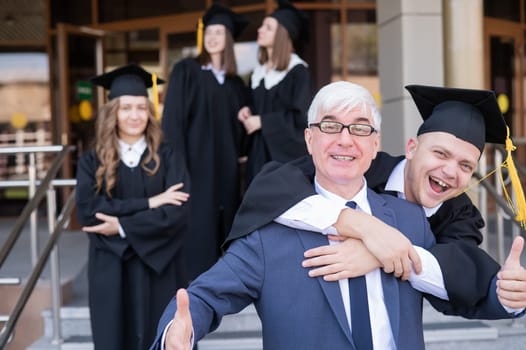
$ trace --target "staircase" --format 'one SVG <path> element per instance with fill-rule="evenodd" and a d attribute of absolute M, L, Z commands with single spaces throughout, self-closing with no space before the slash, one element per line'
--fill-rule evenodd
<path fill-rule="evenodd" d="M 526 323 L 522 320 L 512 322 L 508 320 L 488 322 L 484 321 L 472 321 L 450 316 L 444 316 L 434 311 L 430 305 L 426 303 L 424 307 L 424 334 L 427 350 L 456 349 L 462 348 L 461 344 L 465 344 L 464 349 L 475 349 L 472 345 L 478 342 L 486 344 L 486 348 L 477 345 L 477 350 L 492 349 L 513 349 L 513 347 L 499 347 L 501 343 L 510 342 L 523 345 L 526 341 Z M 237 315 L 226 316 L 218 329 L 199 342 L 199 350 L 262 350 L 261 325 L 253 306 L 249 306 Z M 43 312 L 44 324 L 44 336 L 28 348 L 28 350 L 57 350 L 61 349 L 82 350 L 93 350 L 90 333 L 88 307 L 63 307 L 62 312 L 62 330 L 65 341 L 59 345 L 52 344 L 51 315 L 49 311 Z"/>
<path fill-rule="evenodd" d="M 484 350 L 507 349 L 523 349 L 526 342 L 526 319 L 494 321 L 481 321 L 467 320 L 457 317 L 439 314 L 425 301 L 423 310 L 424 320 L 424 334 L 426 345 L 426 350 L 443 350 L 470 349 Z M 82 350 L 93 349 L 89 320 L 89 311 L 87 307 L 87 282 L 86 269 L 82 268 L 72 284 L 72 301 L 61 309 L 63 342 L 59 344 L 52 344 L 52 330 L 51 313 L 48 309 L 42 312 L 43 324 L 43 336 L 26 349 L 33 350 L 42 350 L 69 349 Z M 237 315 L 226 316 L 218 329 L 199 342 L 199 350 L 261 350 L 262 346 L 260 322 L 253 306 L 249 306 Z M 81 240 L 78 244 L 69 243 L 68 253 L 60 253 L 66 263 L 66 259 L 75 259 L 78 264 L 79 253 L 74 250 L 86 249 Z M 526 252 L 523 256 L 523 265 L 526 265 Z M 506 251 L 510 244 L 509 238 L 506 244 Z M 9 346 L 6 350 L 12 350 Z"/>

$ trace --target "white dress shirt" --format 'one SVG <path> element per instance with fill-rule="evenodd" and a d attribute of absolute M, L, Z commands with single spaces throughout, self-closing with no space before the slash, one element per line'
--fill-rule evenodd
<path fill-rule="evenodd" d="M 373 346 L 374 349 L 396 349 L 388 314 L 385 303 L 381 279 L 380 269 L 375 269 L 365 275 L 367 287 L 367 296 L 369 308 Z M 366 182 L 364 178 L 364 184 L 359 192 L 352 199 L 345 199 L 325 190 L 315 181 L 316 192 L 329 201 L 337 203 L 342 207 L 346 207 L 345 204 L 351 200 L 357 203 L 356 209 L 371 214 L 371 211 L 367 197 L 367 191 Z M 352 323 L 350 309 L 350 300 L 348 279 L 338 281 L 346 315 L 350 329 L 352 330 Z M 336 241 L 328 241 L 331 245 L 341 243 Z M 354 320 L 356 321 L 361 322 L 361 320 Z"/>
<path fill-rule="evenodd" d="M 291 227 L 329 234 L 338 234 L 333 226 L 342 210 L 348 207 L 345 206 L 346 201 L 338 201 L 330 200 L 318 191 L 318 186 L 315 181 L 316 189 L 319 194 L 311 196 L 303 200 L 279 216 L 275 221 L 284 225 Z M 422 262 L 422 272 L 418 275 L 411 270 L 409 281 L 414 288 L 422 292 L 431 294 L 442 299 L 448 300 L 448 296 L 445 287 L 440 265 L 434 256 L 426 250 L 418 246 L 414 246 Z M 365 212 L 371 214 L 370 209 L 365 211 L 362 206 L 360 209 Z"/>

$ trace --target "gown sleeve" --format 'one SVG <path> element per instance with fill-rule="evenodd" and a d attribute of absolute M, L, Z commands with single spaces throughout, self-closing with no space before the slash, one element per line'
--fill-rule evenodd
<path fill-rule="evenodd" d="M 189 203 L 185 202 L 180 206 L 168 204 L 159 207 L 141 211 L 125 216 L 120 217 L 119 221 L 126 234 L 126 239 L 140 258 L 159 270 L 158 262 L 161 266 L 168 260 L 181 245 L 186 231 L 189 212 Z M 151 179 L 152 182 L 162 181 L 163 191 L 175 184 L 182 182 L 184 186 L 180 191 L 189 193 L 190 182 L 181 153 L 166 147 L 161 154 L 162 167 L 158 170 L 165 172 L 155 179 Z M 154 187 L 160 185 L 155 182 Z M 173 249 L 165 249 L 170 246 Z"/>
<path fill-rule="evenodd" d="M 149 208 L 148 198 L 140 198 L 125 200 L 110 198 L 102 191 L 95 193 L 95 185 L 96 183 L 95 174 L 99 164 L 94 151 L 83 154 L 77 166 L 76 205 L 76 209 L 78 222 L 83 226 L 91 226 L 101 223 L 94 215 L 98 212 L 113 216 L 121 216 L 130 215 Z"/>
<path fill-rule="evenodd" d="M 194 114 L 193 111 L 196 91 L 195 82 L 198 76 L 195 71 L 196 62 L 192 59 L 185 59 L 175 64 L 170 75 L 167 90 L 164 101 L 164 105 L 161 123 L 165 140 L 174 144 L 176 149 L 186 155 L 187 132 L 191 122 L 190 117 Z"/>
<path fill-rule="evenodd" d="M 315 194 L 313 183 L 314 173 L 314 167 L 311 156 L 306 156 L 289 163 L 283 164 L 276 162 L 270 162 L 265 165 L 259 174 L 255 177 L 245 193 L 242 202 L 234 219 L 233 226 L 224 244 L 228 244 L 234 239 L 245 236 L 259 228 L 271 222 L 278 216 L 297 203 L 311 195 Z"/>
<path fill-rule="evenodd" d="M 468 197 L 465 194 L 445 202 L 442 208 L 430 219 L 438 243 L 429 250 L 437 259 L 442 269 L 446 288 L 452 304 L 471 307 L 478 305 L 487 298 L 489 289 L 494 277 L 500 268 L 499 264 L 489 255 L 479 247 L 482 237 L 480 229 L 484 226 L 484 222 L 479 212 Z"/>
<path fill-rule="evenodd" d="M 261 120 L 261 132 L 272 157 L 273 160 L 282 161 L 288 161 L 306 153 L 304 138 L 304 130 L 307 126 L 307 109 L 309 105 L 311 97 L 311 90 L 310 75 L 308 70 L 305 66 L 298 64 L 288 72 L 287 77 L 279 84 L 284 84 L 276 98 L 281 100 L 282 109 L 260 114 Z"/>

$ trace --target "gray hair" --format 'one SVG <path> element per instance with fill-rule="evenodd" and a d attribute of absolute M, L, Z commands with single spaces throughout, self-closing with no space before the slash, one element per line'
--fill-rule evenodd
<path fill-rule="evenodd" d="M 359 107 L 365 112 L 370 109 L 375 129 L 380 130 L 381 122 L 381 115 L 374 99 L 368 90 L 361 86 L 347 81 L 338 81 L 326 85 L 320 89 L 314 98 L 308 110 L 308 124 L 315 122 L 317 118 L 329 112 L 347 113 L 354 108 Z"/>

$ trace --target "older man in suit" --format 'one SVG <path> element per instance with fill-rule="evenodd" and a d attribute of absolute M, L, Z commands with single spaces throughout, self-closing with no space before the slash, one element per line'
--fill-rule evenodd
<path fill-rule="evenodd" d="M 187 290 L 180 290 L 167 307 L 159 324 L 158 336 L 151 349 L 189 349 L 194 339 L 198 340 L 216 328 L 224 315 L 238 312 L 251 303 L 255 306 L 262 323 L 264 349 L 424 349 L 422 322 L 422 292 L 412 287 L 418 283 L 421 290 L 445 299 L 446 295 L 440 270 L 425 258 L 425 250 L 434 244 L 434 238 L 422 208 L 412 203 L 387 195 L 380 195 L 368 189 L 364 174 L 379 150 L 379 133 L 381 118 L 372 96 L 363 87 L 347 82 L 336 82 L 323 87 L 315 97 L 308 112 L 310 126 L 305 131 L 305 140 L 316 169 L 315 184 L 316 192 L 340 205 L 355 204 L 358 210 L 371 214 L 402 232 L 417 248 L 423 262 L 423 274 L 411 274 L 409 281 L 404 281 L 377 268 L 362 277 L 361 286 L 356 288 L 357 278 L 330 283 L 320 278 L 311 278 L 301 265 L 305 251 L 327 243 L 326 237 L 313 232 L 290 228 L 277 223 L 272 223 L 244 237 L 234 240 L 222 258 L 209 270 L 197 278 Z"/>
<path fill-rule="evenodd" d="M 484 225 L 484 220 L 465 192 L 486 142 L 504 144 L 508 135 L 494 92 L 487 90 L 463 89 L 416 85 L 405 87 L 410 93 L 424 121 L 418 130 L 418 136 L 408 139 L 405 156 L 395 157 L 380 151 L 365 175 L 369 187 L 380 193 L 388 193 L 418 204 L 424 208 L 437 242 L 429 251 L 440 266 L 449 299 L 447 303 L 431 296 L 426 296 L 437 310 L 470 318 L 498 319 L 516 316 L 526 305 L 526 271 L 520 264 L 520 257 L 523 246 L 522 236 L 516 238 L 505 264 L 502 268 L 484 251 L 478 247 L 483 238 L 480 230 Z M 313 188 L 315 168 L 311 158 L 305 157 L 286 164 L 269 163 L 255 179 L 245 195 L 228 240 L 241 237 L 274 220 L 293 227 L 325 232 L 335 228 L 340 235 L 355 238 L 337 246 L 323 246 L 306 252 L 305 267 L 319 267 L 310 271 L 311 276 L 325 275 L 326 280 L 352 277 L 380 264 L 386 272 L 394 271 L 395 275 L 407 277 L 413 266 L 417 269 L 419 258 L 407 239 L 400 233 L 371 216 L 365 216 L 356 211 L 333 206 L 321 196 L 317 195 Z M 350 259 L 364 244 L 376 258 L 372 265 L 365 264 L 366 259 Z M 498 285 L 499 299 L 511 314 L 495 308 L 487 308 Z"/>

